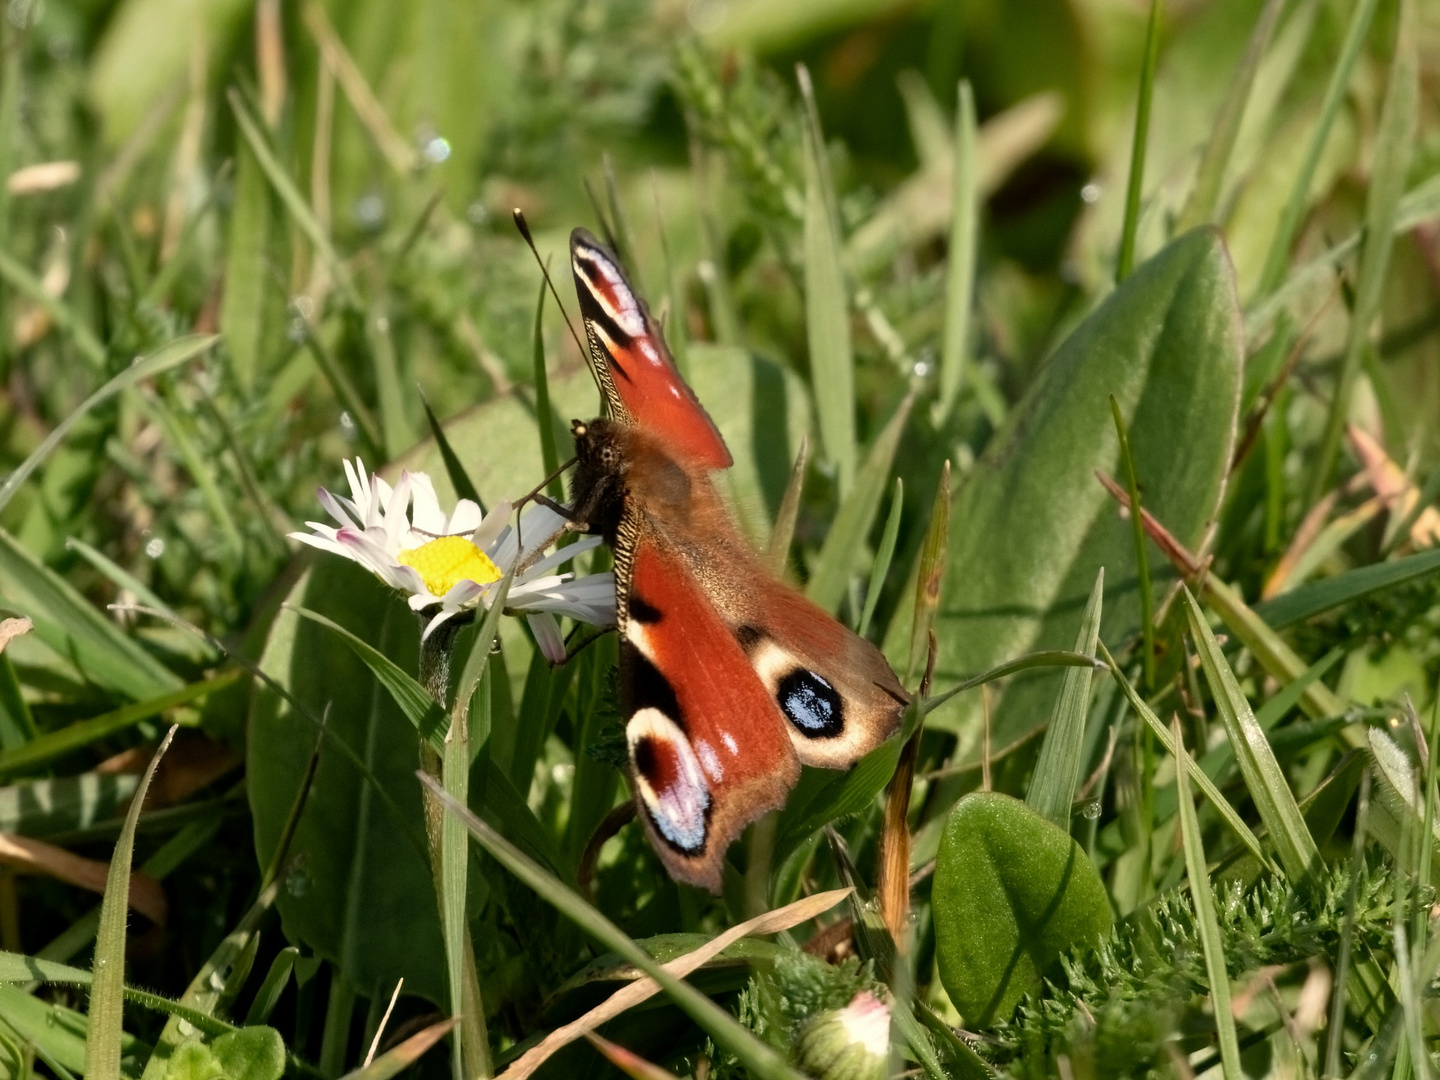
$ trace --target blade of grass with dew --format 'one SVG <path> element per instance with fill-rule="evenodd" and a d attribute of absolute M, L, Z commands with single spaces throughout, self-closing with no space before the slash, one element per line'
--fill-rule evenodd
<path fill-rule="evenodd" d="M 549 498 L 562 503 L 565 497 L 563 482 L 557 474 L 560 462 L 554 427 L 554 415 L 550 400 L 543 334 L 543 313 L 547 292 L 547 285 L 542 276 L 537 302 L 532 334 L 532 353 L 536 419 L 540 442 L 542 465 L 545 475 L 550 478 L 546 488 Z"/>
<path fill-rule="evenodd" d="M 797 521 L 808 459 L 809 443 L 808 436 L 802 436 L 785 491 L 779 506 L 767 545 L 766 561 L 772 572 L 778 575 L 783 574 L 787 566 Z"/>
<path fill-rule="evenodd" d="M 1111 394 L 1108 399 L 1117 435 L 1120 458 L 1124 466 L 1133 534 L 1140 599 L 1144 677 L 1147 691 L 1153 690 L 1155 678 L 1154 607 L 1151 579 L 1148 564 L 1148 549 L 1146 544 L 1142 517 L 1136 508 L 1144 509 L 1139 494 L 1137 473 L 1125 422 L 1116 398 Z"/>
<path fill-rule="evenodd" d="M 1266 0 L 1212 127 L 1210 137 L 1205 146 L 1192 190 L 1173 230 L 1175 236 L 1194 227 L 1214 220 L 1248 100 L 1259 68 L 1280 17 L 1286 5 L 1285 0 Z"/>
<path fill-rule="evenodd" d="M 43 463 L 68 435 L 76 423 L 98 405 L 141 380 L 151 378 L 186 363 L 207 351 L 220 339 L 215 335 L 195 335 L 178 339 L 134 363 L 111 378 L 62 420 L 37 448 L 0 485 L 0 511 L 4 508 L 39 465 Z"/>
<path fill-rule="evenodd" d="M 1138 92 L 1123 224 L 1115 276 L 1117 283 L 1129 275 L 1134 266 L 1136 239 L 1139 222 L 1155 73 L 1158 61 L 1160 13 L 1160 0 L 1151 0 Z"/>
<path fill-rule="evenodd" d="M 148 765 L 133 799 L 111 859 L 94 956 L 94 979 L 90 991 L 85 1058 L 85 1075 L 93 1080 L 120 1080 L 121 1038 L 123 1023 L 125 936 L 128 907 L 127 903 L 135 830 L 145 798 L 159 763 L 178 729 L 173 725 L 164 737 Z"/>
<path fill-rule="evenodd" d="M 848 497 L 856 477 L 856 447 L 854 363 L 838 218 L 826 152 L 808 71 L 801 65 L 796 68 L 802 99 L 803 149 L 805 181 L 804 226 L 804 275 L 806 323 L 811 379 L 822 443 L 827 460 L 835 467 L 841 499 Z"/>
<path fill-rule="evenodd" d="M 1185 759 L 1190 778 L 1211 803 L 1253 856 L 1269 871 L 1277 872 L 1277 868 L 1257 838 L 1234 808 L 1200 767 L 1187 755 Z M 1176 756 L 1170 732 L 1136 691 L 1102 641 L 1096 646 L 1131 707 L 1156 736 L 1168 752 Z"/>
<path fill-rule="evenodd" d="M 911 683 L 924 672 L 931 633 L 939 607 L 941 585 L 948 561 L 950 515 L 951 511 L 950 464 L 948 460 L 943 464 L 932 507 L 931 517 L 921 549 L 914 595 L 909 656 L 905 676 L 906 683 Z"/>
<path fill-rule="evenodd" d="M 977 260 L 979 211 L 976 178 L 976 118 L 973 94 L 968 80 L 961 80 L 958 88 L 956 113 L 951 217 L 946 274 L 946 294 L 937 412 L 938 425 L 942 426 L 953 408 L 962 386 L 971 330 L 971 316 Z"/>
<path fill-rule="evenodd" d="M 1068 832 L 1073 802 L 1080 780 L 1087 712 L 1090 697 L 1093 667 L 1074 667 L 1066 671 L 1026 796 L 1027 805 Z M 1076 653 L 1095 656 L 1103 607 L 1104 571 L 1101 567 L 1082 619 L 1074 649 Z"/>
<path fill-rule="evenodd" d="M 903 501 L 903 480 L 897 476 L 892 502 L 872 568 L 863 608 L 856 631 L 859 636 L 867 637 L 870 624 L 892 562 L 900 524 Z"/>
<path fill-rule="evenodd" d="M 170 709 L 197 701 L 236 682 L 243 673 L 237 669 L 231 669 L 206 680 L 186 685 L 175 691 L 120 708 L 90 719 L 77 721 L 63 728 L 46 732 L 22 746 L 0 753 L 0 777 L 38 770 L 57 759 L 160 715 Z"/>
<path fill-rule="evenodd" d="M 458 498 L 473 501 L 484 513 L 485 507 L 478 492 L 458 456 L 451 445 L 442 425 L 435 415 L 428 400 L 422 393 L 420 397 L 430 431 L 443 462 L 447 475 Z"/>
<path fill-rule="evenodd" d="M 913 391 L 906 395 L 871 447 L 864 463 L 844 497 L 823 543 L 806 590 L 807 596 L 820 607 L 831 612 L 837 609 L 859 560 L 872 523 L 878 511 L 904 428 L 915 398 Z"/>
<path fill-rule="evenodd" d="M 1394 237 L 1394 224 L 1412 158 L 1416 134 L 1419 88 L 1417 31 L 1413 0 L 1399 0 L 1391 68 L 1375 136 L 1365 210 L 1365 233 L 1355 285 L 1355 295 L 1341 368 L 1337 377 L 1322 440 L 1313 460 L 1308 504 L 1316 503 L 1328 488 L 1337 461 L 1353 390 L 1366 351 L 1370 346 L 1370 334 L 1383 300 Z"/>
<path fill-rule="evenodd" d="M 722 1047 L 734 1055 L 751 1074 L 763 1080 L 799 1080 L 799 1075 L 774 1051 L 703 993 L 669 973 L 616 925 L 566 885 L 536 864 L 471 812 L 450 799 L 432 778 L 417 772 L 421 780 L 443 804 L 447 812 L 458 817 L 483 849 L 514 875 L 592 937 L 654 979 L 670 998 Z"/>
<path fill-rule="evenodd" d="M 1313 880 L 1321 865 L 1321 858 L 1285 776 L 1199 606 L 1191 593 L 1181 586 L 1191 634 L 1217 709 L 1224 725 L 1247 788 L 1268 831 L 1286 875 L 1294 885 Z"/>
<path fill-rule="evenodd" d="M 341 1080 L 389 1080 L 413 1065 L 432 1047 L 447 1035 L 457 1023 L 453 1018 L 428 1026 L 377 1057 L 370 1064 L 346 1074 Z"/>
<path fill-rule="evenodd" d="M 1184 746 L 1178 716 L 1172 719 L 1171 733 L 1177 761 L 1176 780 L 1183 848 L 1196 924 L 1204 955 L 1225 1080 L 1240 1080 L 1243 1075 L 1234 1018 L 1231 1007 L 1229 978 L 1224 945 L 1216 915 L 1215 902 L 1208 874 L 1201 833 L 1187 778 L 1194 764 Z"/>
<path fill-rule="evenodd" d="M 1310 200 L 1314 175 L 1345 96 L 1345 92 L 1365 41 L 1379 0 L 1358 0 L 1352 12 L 1344 41 L 1326 87 L 1318 118 L 1301 165 L 1295 175 L 1291 191 L 1277 224 L 1255 294 L 1257 299 L 1263 299 L 1274 291 L 1284 279 L 1293 241 Z"/>
<path fill-rule="evenodd" d="M 1411 582 L 1440 570 L 1440 551 L 1432 551 L 1354 569 L 1298 587 L 1275 598 L 1255 605 L 1253 612 L 1273 629 L 1279 630 L 1317 615 L 1376 593 Z"/>

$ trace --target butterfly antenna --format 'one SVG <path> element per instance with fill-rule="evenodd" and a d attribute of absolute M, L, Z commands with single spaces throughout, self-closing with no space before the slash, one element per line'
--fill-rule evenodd
<path fill-rule="evenodd" d="M 549 275 L 547 266 L 539 254 L 523 212 L 518 207 L 513 209 L 512 215 L 517 228 L 533 254 L 541 270 L 545 280 L 565 320 L 570 333 L 583 357 L 588 355 L 588 350 L 581 340 Z"/>
<path fill-rule="evenodd" d="M 524 552 L 523 536 L 521 532 L 521 511 L 528 502 L 534 501 L 554 511 L 572 525 L 576 520 L 576 516 L 572 510 L 542 494 L 543 490 L 554 480 L 575 464 L 578 459 L 573 457 L 559 466 L 536 487 L 516 501 L 513 508 L 515 515 L 517 547 L 520 553 Z"/>

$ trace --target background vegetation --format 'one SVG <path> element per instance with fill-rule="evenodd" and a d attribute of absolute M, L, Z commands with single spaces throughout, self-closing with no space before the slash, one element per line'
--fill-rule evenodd
<path fill-rule="evenodd" d="M 811 1068 L 822 1015 L 871 990 L 893 1014 L 891 1075 L 1430 1075 L 1436 1016 L 1434 741 L 1440 654 L 1440 194 L 1440 7 L 1425 0 L 915 0 L 419 0 L 415 1 L 6 0 L 0 32 L 0 458 L 0 609 L 34 623 L 0 653 L 0 1059 L 7 1074 L 260 1077 L 495 1071 L 637 974 L 773 908 L 782 912 L 660 995 L 608 1022 L 604 1035 L 676 1075 L 774 1076 Z M 300 555 L 284 535 L 318 513 L 314 488 L 341 486 L 341 459 L 430 471 L 446 503 L 471 484 L 488 506 L 540 483 L 571 418 L 597 412 L 594 387 L 509 218 L 522 207 L 566 297 L 565 238 L 577 223 L 611 235 L 738 460 L 724 481 L 743 526 L 813 598 L 877 640 L 921 699 L 900 738 L 847 774 L 807 773 L 786 809 L 734 847 L 722 898 L 669 883 L 623 806 L 611 636 L 552 670 L 517 619 L 463 633 L 455 671 L 478 636 L 476 698 L 436 702 L 415 682 L 419 627 L 398 598 L 351 566 Z M 444 784 L 479 816 L 443 840 L 441 922 L 423 823 L 418 728 L 447 753 Z M 582 1039 L 548 1062 L 546 1075 L 599 1075 L 614 1067 Z M 466 754 L 442 742 L 446 711 L 469 720 Z M 152 781 L 140 775 L 170 724 L 180 726 Z"/>

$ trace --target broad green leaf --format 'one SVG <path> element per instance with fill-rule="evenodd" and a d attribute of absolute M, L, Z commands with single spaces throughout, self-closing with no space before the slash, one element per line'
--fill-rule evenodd
<path fill-rule="evenodd" d="M 344 639 L 290 610 L 282 610 L 273 623 L 261 660 L 261 668 L 319 716 L 328 713 L 328 732 L 352 746 L 406 819 L 398 822 L 354 765 L 341 754 L 323 750 L 312 791 L 291 846 L 291 857 L 301 859 L 277 902 L 287 935 L 338 966 L 357 986 L 392 986 L 403 976 L 408 990 L 438 1003 L 446 1000 L 446 978 L 433 880 L 422 842 L 420 791 L 413 778 L 418 759 L 415 726 Z M 316 728 L 269 688 L 257 690 L 250 712 L 247 774 L 258 856 L 263 866 L 270 861 L 315 744 Z M 288 603 L 322 614 L 348 628 L 402 670 L 416 669 L 420 625 L 396 594 L 359 568 L 339 559 L 323 558 L 293 588 Z"/>
<path fill-rule="evenodd" d="M 1177 755 L 1176 781 L 1185 861 L 1198 933 L 1201 941 L 1211 991 L 1210 996 L 1219 1038 L 1224 1080 L 1240 1080 L 1242 1075 L 1234 1017 L 1231 1012 L 1229 977 L 1225 950 L 1218 923 L 1201 834 L 1187 779 L 1191 762 L 1183 744 L 1179 721 L 1177 716 L 1172 722 L 1171 733 Z"/>
<path fill-rule="evenodd" d="M 1068 832 L 1072 805 L 1083 767 L 1082 753 L 1093 668 L 1075 667 L 1066 671 L 1027 793 L 1026 804 L 1040 815 Z M 1104 568 L 1098 573 L 1074 646 L 1074 652 L 1094 656 L 1103 605 Z"/>
<path fill-rule="evenodd" d="M 1297 587 L 1273 599 L 1256 604 L 1252 610 L 1272 628 L 1278 630 L 1377 592 L 1403 584 L 1440 570 L 1440 549 L 1357 568 Z"/>
<path fill-rule="evenodd" d="M 1036 988 L 1062 955 L 1079 944 L 1098 943 L 1111 927 L 1111 905 L 1100 878 L 1081 847 L 1065 832 L 1017 800 L 999 793 L 981 792 L 964 797 L 950 813 L 937 857 L 932 902 L 939 974 L 948 995 L 968 1026 L 986 1026 L 1009 1017 L 1024 994 Z"/>
<path fill-rule="evenodd" d="M 1200 608 L 1188 590 L 1182 591 L 1191 634 L 1216 706 L 1247 787 L 1287 876 L 1295 886 L 1310 879 L 1319 869 L 1321 858 L 1283 772 Z"/>
<path fill-rule="evenodd" d="M 150 760 L 131 804 L 111 858 L 101 910 L 94 956 L 94 976 L 90 990 L 85 1055 L 85 1075 L 95 1080 L 119 1080 L 121 1071 L 124 989 L 125 945 L 129 890 L 135 831 L 146 794 L 160 760 L 168 748 L 177 728 L 172 726 Z"/>
<path fill-rule="evenodd" d="M 911 393 L 904 398 L 875 440 L 832 522 L 814 566 L 806 591 L 809 598 L 822 608 L 832 612 L 838 607 L 858 563 L 885 491 L 898 445 L 914 399 Z"/>
<path fill-rule="evenodd" d="M 803 153 L 805 180 L 804 221 L 804 269 L 806 324 L 811 376 L 822 446 L 827 460 L 836 468 L 841 498 L 848 497 L 856 470 L 854 360 L 849 321 L 849 307 L 835 194 L 808 72 L 801 65 L 797 70 L 803 104 Z"/>
<path fill-rule="evenodd" d="M 1068 647 L 1099 568 L 1105 567 L 1107 584 L 1100 638 L 1121 641 L 1138 629 L 1140 612 L 1132 530 L 1094 476 L 1096 468 L 1115 476 L 1119 451 L 1107 396 L 1114 395 L 1125 418 L 1145 506 L 1186 544 L 1197 545 L 1218 504 L 1231 457 L 1237 414 L 1243 353 L 1231 266 L 1217 232 L 1199 229 L 1180 238 L 1138 268 L 1061 344 L 985 452 L 955 501 L 947 587 L 935 628 L 940 642 L 936 676 L 939 685 L 1025 652 Z M 992 724 L 992 752 L 1002 752 L 1034 731 L 1049 713 L 1060 679 L 1035 677 L 1013 682 L 996 704 Z M 956 765 L 977 761 L 981 739 L 979 701 L 968 700 L 931 716 L 927 723 L 957 734 Z M 908 618 L 902 610 L 892 621 L 886 651 L 892 659 L 905 657 Z"/>

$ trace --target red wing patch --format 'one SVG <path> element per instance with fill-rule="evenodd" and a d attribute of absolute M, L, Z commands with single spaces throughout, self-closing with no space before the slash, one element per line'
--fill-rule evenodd
<path fill-rule="evenodd" d="M 628 744 L 637 805 L 653 845 L 673 878 L 719 892 L 726 849 L 747 824 L 769 811 L 781 807 L 799 775 L 799 763 L 775 699 L 758 678 L 739 642 L 683 565 L 643 539 L 636 545 L 630 589 L 630 615 L 623 632 Z"/>
<path fill-rule="evenodd" d="M 584 229 L 575 229 L 571 237 L 572 268 L 590 347 L 592 368 L 612 416 L 616 416 L 661 439 L 669 450 L 707 468 L 728 468 L 733 460 L 717 428 L 680 374 L 644 302 L 635 294 L 614 254 Z"/>

